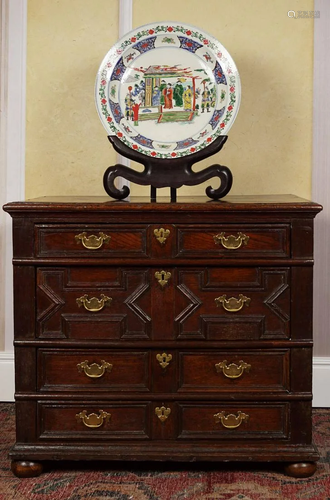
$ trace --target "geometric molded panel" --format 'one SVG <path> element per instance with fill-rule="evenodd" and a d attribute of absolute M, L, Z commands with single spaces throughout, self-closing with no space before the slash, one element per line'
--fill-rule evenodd
<path fill-rule="evenodd" d="M 183 268 L 178 273 L 178 284 L 176 289 L 181 292 L 176 294 L 176 315 L 175 319 L 177 338 L 184 339 L 235 340 L 257 340 L 263 338 L 290 338 L 290 273 L 289 268 L 238 267 L 231 268 L 211 267 L 209 268 Z M 225 296 L 227 300 L 234 298 L 237 302 L 241 294 L 247 298 L 247 303 L 237 310 L 231 310 L 221 303 L 215 303 L 218 297 Z"/>
<path fill-rule="evenodd" d="M 200 299 L 184 284 L 178 284 L 177 288 L 182 294 L 187 303 L 186 307 L 174 318 L 176 328 L 179 332 L 179 337 L 180 335 L 181 325 L 192 315 L 198 310 L 202 303 Z M 200 328 L 195 332 L 190 332 L 186 338 L 193 338 L 200 337 Z M 178 272 L 179 278 L 179 282 L 181 277 L 181 271 Z"/>
<path fill-rule="evenodd" d="M 56 291 L 56 287 L 59 291 L 63 288 L 64 276 L 65 271 L 57 269 L 47 269 L 37 273 L 37 324 L 39 324 L 40 330 L 49 332 L 50 330 L 49 325 L 51 325 L 52 336 L 63 336 L 61 325 L 60 313 L 56 315 L 65 304 L 65 300 Z"/>
<path fill-rule="evenodd" d="M 101 339 L 140 338 L 149 338 L 151 327 L 151 295 L 148 270 L 136 268 L 126 268 L 122 269 L 115 267 L 94 266 L 90 268 L 75 266 L 64 268 L 38 268 L 37 273 L 37 335 L 41 338 Z M 77 299 L 85 295 L 90 299 L 93 297 L 98 298 L 103 295 L 111 298 L 109 305 L 93 312 L 84 306 L 78 307 Z"/>

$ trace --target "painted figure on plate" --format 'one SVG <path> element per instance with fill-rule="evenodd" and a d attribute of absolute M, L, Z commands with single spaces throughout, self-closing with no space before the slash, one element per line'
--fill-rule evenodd
<path fill-rule="evenodd" d="M 160 87 L 159 85 L 160 94 L 161 98 L 160 96 L 160 104 L 163 105 L 165 104 L 165 98 L 163 92 L 166 87 L 166 83 L 165 80 L 161 80 Z"/>
<path fill-rule="evenodd" d="M 173 107 L 173 91 L 171 83 L 168 83 L 167 88 L 166 87 L 163 91 L 164 99 L 164 105 L 165 109 L 172 109 Z"/>
<path fill-rule="evenodd" d="M 152 101 L 152 105 L 155 106 L 159 106 L 161 103 L 161 92 L 159 87 L 157 86 L 155 86 L 153 90 Z"/>
<path fill-rule="evenodd" d="M 125 116 L 127 120 L 130 120 L 132 117 L 132 106 L 133 100 L 132 95 L 130 89 L 129 91 L 125 97 Z M 130 86 L 129 89 L 131 88 Z"/>
<path fill-rule="evenodd" d="M 207 112 L 211 111 L 210 110 L 211 93 L 210 92 L 207 87 L 206 87 L 202 93 L 202 103 L 201 105 L 202 111 L 203 114 L 206 108 Z"/>
<path fill-rule="evenodd" d="M 139 113 L 140 103 L 133 103 L 132 105 L 132 109 L 134 124 L 136 126 L 138 125 L 139 115 Z"/>
<path fill-rule="evenodd" d="M 189 84 L 186 89 L 183 93 L 183 100 L 184 110 L 187 111 L 191 111 L 192 109 L 192 101 L 193 93 Z"/>
<path fill-rule="evenodd" d="M 175 106 L 180 107 L 184 106 L 183 105 L 183 97 L 184 89 L 180 80 L 178 80 L 174 88 L 173 97 L 175 102 Z"/>

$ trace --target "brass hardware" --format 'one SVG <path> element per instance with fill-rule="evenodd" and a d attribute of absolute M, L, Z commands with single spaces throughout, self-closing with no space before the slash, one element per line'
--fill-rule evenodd
<path fill-rule="evenodd" d="M 93 363 L 90 365 L 88 365 L 88 360 L 86 360 L 82 362 L 77 364 L 77 368 L 79 372 L 84 372 L 87 377 L 92 378 L 99 378 L 103 376 L 106 371 L 110 372 L 113 366 L 113 365 L 103 360 L 101 360 L 101 365 L 96 364 L 98 363 Z"/>
<path fill-rule="evenodd" d="M 158 229 L 155 229 L 154 231 L 154 235 L 161 245 L 164 245 L 166 241 L 166 240 L 170 234 L 170 230 L 162 228 Z"/>
<path fill-rule="evenodd" d="M 157 353 L 156 358 L 162 368 L 164 369 L 168 366 L 170 361 L 172 360 L 172 356 L 171 354 L 167 355 L 166 353 L 161 353 L 163 354 L 158 354 Z"/>
<path fill-rule="evenodd" d="M 163 270 L 158 272 L 155 272 L 155 277 L 158 281 L 162 288 L 163 287 L 168 283 L 168 282 L 171 277 L 171 273 Z"/>
<path fill-rule="evenodd" d="M 163 406 L 161 407 L 156 407 L 155 409 L 155 413 L 161 422 L 164 423 L 166 419 L 167 419 L 171 412 L 171 409 Z"/>
<path fill-rule="evenodd" d="M 111 414 L 106 412 L 102 410 L 99 410 L 99 415 L 92 413 L 88 415 L 86 410 L 83 410 L 83 411 L 75 415 L 78 422 L 82 420 L 84 425 L 90 428 L 97 428 L 101 426 L 111 418 Z"/>
<path fill-rule="evenodd" d="M 111 236 L 104 234 L 103 232 L 99 232 L 99 236 L 93 235 L 87 237 L 87 232 L 83 232 L 78 235 L 74 236 L 77 243 L 81 242 L 83 246 L 87 249 L 91 250 L 95 250 L 101 248 L 104 243 L 108 243 L 110 241 L 111 237 Z"/>
<path fill-rule="evenodd" d="M 251 365 L 244 362 L 244 361 L 240 360 L 238 365 L 234 363 L 227 365 L 227 360 L 222 361 L 222 362 L 215 364 L 215 366 L 217 373 L 221 373 L 221 372 L 228 378 L 232 379 L 236 379 L 242 376 L 244 372 L 244 369 L 247 373 L 251 369 Z"/>
<path fill-rule="evenodd" d="M 234 313 L 239 311 L 243 308 L 244 304 L 247 306 L 249 306 L 251 299 L 247 297 L 242 294 L 239 294 L 239 298 L 232 297 L 228 299 L 226 299 L 226 295 L 223 295 L 217 298 L 215 298 L 215 300 L 217 307 L 218 307 L 222 306 L 226 311 Z"/>
<path fill-rule="evenodd" d="M 90 312 L 97 312 L 101 310 L 106 306 L 110 306 L 112 300 L 113 299 L 103 294 L 100 295 L 100 299 L 93 297 L 89 300 L 87 294 L 86 294 L 81 297 L 76 299 L 79 308 L 83 305 L 86 310 Z"/>
<path fill-rule="evenodd" d="M 238 232 L 236 237 L 233 235 L 226 237 L 224 232 L 219 233 L 221 234 L 216 235 L 213 237 L 216 244 L 220 244 L 225 248 L 229 250 L 234 250 L 239 248 L 243 245 L 241 244 L 247 245 L 247 244 L 249 240 L 249 236 L 246 235 L 241 232 Z"/>
<path fill-rule="evenodd" d="M 230 429 L 234 429 L 238 427 L 242 424 L 243 421 L 247 422 L 250 416 L 240 411 L 239 410 L 237 416 L 233 415 L 235 414 L 230 414 L 226 416 L 224 412 L 221 412 L 214 415 L 215 421 L 217 423 L 221 423 L 225 428 Z"/>

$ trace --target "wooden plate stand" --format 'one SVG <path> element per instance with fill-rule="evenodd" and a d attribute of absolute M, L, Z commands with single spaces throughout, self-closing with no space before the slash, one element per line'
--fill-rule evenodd
<path fill-rule="evenodd" d="M 122 200 L 129 196 L 130 190 L 128 186 L 124 186 L 119 190 L 115 185 L 115 178 L 120 177 L 140 185 L 150 185 L 151 189 L 150 197 L 152 201 L 156 201 L 156 189 L 163 187 L 170 187 L 171 195 L 171 202 L 176 202 L 176 190 L 183 185 L 197 185 L 211 178 L 216 177 L 220 179 L 220 187 L 214 190 L 210 185 L 206 189 L 206 193 L 209 198 L 217 200 L 227 195 L 231 188 L 233 179 L 232 174 L 228 167 L 217 164 L 212 165 L 199 172 L 193 172 L 192 167 L 195 163 L 213 155 L 221 150 L 226 141 L 229 136 L 220 136 L 212 143 L 208 147 L 190 155 L 179 158 L 167 159 L 153 158 L 133 150 L 127 146 L 119 139 L 115 136 L 107 136 L 116 151 L 123 156 L 139 163 L 143 164 L 145 168 L 143 172 L 138 172 L 130 168 L 120 164 L 108 167 L 104 175 L 103 181 L 105 190 L 109 196 L 115 199 Z"/>

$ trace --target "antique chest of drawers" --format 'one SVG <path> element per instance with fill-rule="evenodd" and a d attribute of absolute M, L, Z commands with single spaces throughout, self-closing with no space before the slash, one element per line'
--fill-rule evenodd
<path fill-rule="evenodd" d="M 4 209 L 13 216 L 15 347 L 17 437 L 11 455 L 13 473 L 22 477 L 40 474 L 43 460 L 58 459 L 90 460 L 283 461 L 288 474 L 301 477 L 313 474 L 318 456 L 312 443 L 311 408 L 312 392 L 312 303 L 313 219 L 321 209 L 320 205 L 292 196 L 229 197 L 224 201 L 188 200 L 172 203 L 143 201 L 117 202 L 102 198 L 68 199 L 42 199 L 7 204 Z"/>

